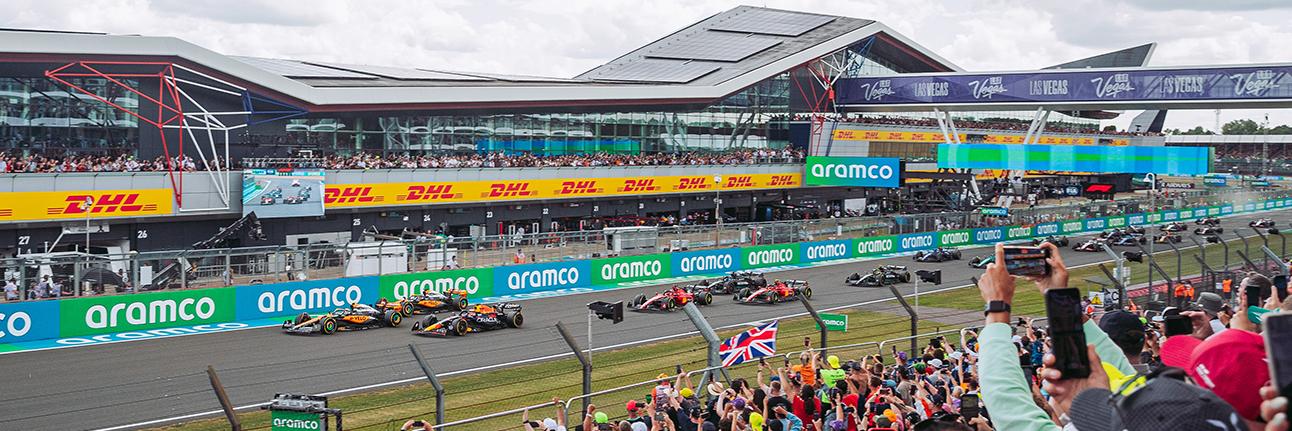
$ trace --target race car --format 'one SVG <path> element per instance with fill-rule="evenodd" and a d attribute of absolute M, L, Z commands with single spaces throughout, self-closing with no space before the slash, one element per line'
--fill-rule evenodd
<path fill-rule="evenodd" d="M 1180 232 L 1184 231 L 1188 229 L 1186 223 L 1176 222 L 1172 222 L 1160 226 L 1160 230 L 1166 232 Z"/>
<path fill-rule="evenodd" d="M 628 302 L 628 307 L 634 311 L 671 311 L 692 302 L 702 306 L 711 304 L 713 300 L 712 294 L 707 287 L 694 285 L 680 287 L 675 285 L 669 289 L 650 296 L 643 294 L 638 295 Z"/>
<path fill-rule="evenodd" d="M 348 307 L 338 308 L 331 312 L 316 316 L 311 316 L 307 313 L 302 313 L 293 320 L 286 321 L 281 325 L 285 332 L 295 334 L 307 334 L 320 333 L 326 335 L 330 335 L 340 331 L 360 330 L 387 327 L 398 327 L 403 320 L 403 316 L 400 312 L 390 309 L 379 309 L 363 304 L 353 304 Z"/>
<path fill-rule="evenodd" d="M 1260 228 L 1270 228 L 1275 226 L 1275 222 L 1271 219 L 1267 218 L 1263 218 L 1249 222 L 1249 227 Z"/>
<path fill-rule="evenodd" d="M 1219 218 L 1215 217 L 1206 217 L 1195 220 L 1195 223 L 1199 225 L 1205 225 L 1216 226 L 1221 223 Z"/>
<path fill-rule="evenodd" d="M 1050 236 L 1043 238 L 1036 238 L 1032 240 L 1032 246 L 1039 246 L 1044 243 L 1048 242 L 1053 244 L 1058 247 L 1065 247 L 1069 245 L 1070 241 L 1068 237 L 1064 236 Z"/>
<path fill-rule="evenodd" d="M 1157 244 L 1176 243 L 1182 242 L 1182 236 L 1171 232 L 1164 232 L 1153 237 L 1153 242 Z"/>
<path fill-rule="evenodd" d="M 803 299 L 811 299 L 812 291 L 807 281 L 799 280 L 787 280 L 783 282 L 777 280 L 764 287 L 758 288 L 744 288 L 737 292 L 734 298 L 740 304 L 772 304 Z"/>
<path fill-rule="evenodd" d="M 448 289 L 441 293 L 428 289 L 423 289 L 421 294 L 409 296 L 400 302 L 406 303 L 411 314 L 420 314 L 433 313 L 441 311 L 459 311 L 467 309 L 469 304 L 468 299 L 468 292 L 464 290 L 452 289 Z"/>
<path fill-rule="evenodd" d="M 373 304 L 373 308 L 380 310 L 391 310 L 400 314 L 404 317 L 409 317 L 412 315 L 413 309 L 411 305 L 404 301 L 398 301 L 392 302 L 383 297 Z"/>
<path fill-rule="evenodd" d="M 1090 252 L 1102 251 L 1102 244 L 1107 243 L 1106 239 L 1095 238 L 1078 243 L 1072 246 L 1073 251 Z"/>
<path fill-rule="evenodd" d="M 968 264 L 971 267 L 980 269 L 984 268 L 989 264 L 995 261 L 995 254 L 990 255 L 982 256 L 975 257 L 970 260 Z"/>
<path fill-rule="evenodd" d="M 491 304 L 478 304 L 449 316 L 441 320 L 434 315 L 428 316 L 424 319 L 413 323 L 412 333 L 416 335 L 429 336 L 444 336 L 451 335 L 462 336 L 470 333 L 487 331 L 508 328 L 520 328 L 523 324 L 523 317 L 520 304 L 502 302 Z"/>
<path fill-rule="evenodd" d="M 286 204 L 299 204 L 303 203 L 308 199 L 308 195 L 303 196 L 298 195 L 294 196 L 289 196 L 282 201 Z"/>
<path fill-rule="evenodd" d="M 711 293 L 718 294 L 731 294 L 739 291 L 744 288 L 759 288 L 767 286 L 767 281 L 764 274 L 758 272 L 748 271 L 736 271 L 717 280 L 707 283 Z"/>
<path fill-rule="evenodd" d="M 1146 230 L 1143 226 L 1129 225 L 1119 229 L 1122 231 L 1128 233 L 1146 234 Z"/>
<path fill-rule="evenodd" d="M 911 274 L 906 266 L 898 265 L 882 265 L 863 275 L 860 273 L 853 273 L 845 279 L 845 284 L 851 286 L 876 287 L 909 282 L 911 278 Z"/>
<path fill-rule="evenodd" d="M 276 199 L 274 197 L 266 195 L 262 195 L 260 199 L 260 205 L 273 205 L 276 203 Z"/>
<path fill-rule="evenodd" d="M 916 262 L 943 262 L 951 260 L 957 260 L 961 259 L 961 254 L 960 250 L 943 248 L 940 247 L 930 251 L 917 251 L 913 257 Z"/>
<path fill-rule="evenodd" d="M 1115 237 L 1111 237 L 1106 239 L 1109 245 L 1116 246 L 1134 246 L 1138 244 L 1146 244 L 1148 240 L 1146 236 L 1141 234 L 1124 234 Z"/>
<path fill-rule="evenodd" d="M 1198 228 L 1193 231 L 1195 235 L 1216 235 L 1223 234 L 1224 228 L 1217 226 L 1203 226 L 1205 227 Z"/>

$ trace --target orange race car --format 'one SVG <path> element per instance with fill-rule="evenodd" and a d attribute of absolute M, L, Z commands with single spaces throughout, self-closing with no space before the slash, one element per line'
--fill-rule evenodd
<path fill-rule="evenodd" d="M 398 327 L 402 321 L 403 316 L 400 312 L 390 309 L 379 309 L 363 304 L 356 303 L 344 308 L 338 308 L 329 313 L 312 317 L 307 313 L 301 313 L 296 319 L 286 321 L 281 325 L 285 332 L 293 334 L 309 334 L 318 333 L 329 335 L 339 331 L 361 330 L 385 327 Z"/>
<path fill-rule="evenodd" d="M 410 311 L 405 315 L 434 313 L 440 311 L 460 311 L 468 309 L 469 305 L 467 290 L 447 289 L 441 293 L 430 289 L 423 289 L 421 294 L 408 297 L 400 301 L 404 308 Z"/>

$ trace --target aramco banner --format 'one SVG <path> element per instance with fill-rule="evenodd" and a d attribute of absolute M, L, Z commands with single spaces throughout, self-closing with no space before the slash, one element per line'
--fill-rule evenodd
<path fill-rule="evenodd" d="M 1030 170 L 1112 173 L 1152 173 L 1164 175 L 1202 175 L 1209 171 L 1213 151 L 1208 147 L 1086 146 L 979 144 L 939 144 L 938 148 L 937 161 L 938 168 L 960 169 L 964 168 L 977 169 Z"/>
<path fill-rule="evenodd" d="M 1153 102 L 1176 101 L 1259 100 L 1292 98 L 1292 65 L 1265 66 L 1123 70 L 1078 70 L 1032 71 L 979 74 L 928 74 L 840 79 L 836 84 L 837 104 L 842 105 L 883 105 L 937 103 L 991 103 L 1141 101 Z"/>
<path fill-rule="evenodd" d="M 894 188 L 901 186 L 900 176 L 902 170 L 899 158 L 843 157 L 809 156 L 806 160 L 804 181 L 806 185 L 871 187 Z"/>

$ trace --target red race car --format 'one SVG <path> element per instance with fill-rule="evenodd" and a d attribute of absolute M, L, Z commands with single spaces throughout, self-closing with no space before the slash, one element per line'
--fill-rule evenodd
<path fill-rule="evenodd" d="M 650 296 L 641 293 L 627 303 L 632 311 L 671 311 L 693 301 L 698 305 L 708 305 L 712 303 L 713 297 L 708 288 L 697 285 L 681 287 L 675 285 L 669 289 Z"/>
<path fill-rule="evenodd" d="M 740 304 L 772 304 L 803 299 L 811 299 L 812 291 L 807 281 L 799 280 L 789 280 L 783 281 L 777 280 L 764 287 L 755 289 L 745 288 L 737 292 L 734 299 Z"/>

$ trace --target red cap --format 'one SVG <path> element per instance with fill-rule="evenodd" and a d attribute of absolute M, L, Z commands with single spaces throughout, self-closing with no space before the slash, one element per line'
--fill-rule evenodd
<path fill-rule="evenodd" d="M 1266 352 L 1262 336 L 1254 333 L 1235 329 L 1229 329 L 1213 336 L 1202 342 L 1193 352 L 1189 366 L 1185 369 L 1195 383 L 1214 392 L 1222 399 L 1232 405 L 1238 414 L 1250 420 L 1259 420 L 1259 409 L 1261 401 L 1258 391 L 1270 381 L 1266 358 Z"/>
<path fill-rule="evenodd" d="M 626 404 L 626 410 L 630 411 L 634 411 L 638 409 L 638 406 L 636 400 L 629 400 Z"/>
<path fill-rule="evenodd" d="M 1163 343 L 1159 354 L 1164 365 L 1184 369 L 1189 368 L 1191 357 L 1194 351 L 1203 341 L 1190 335 L 1175 335 L 1167 338 Z"/>

